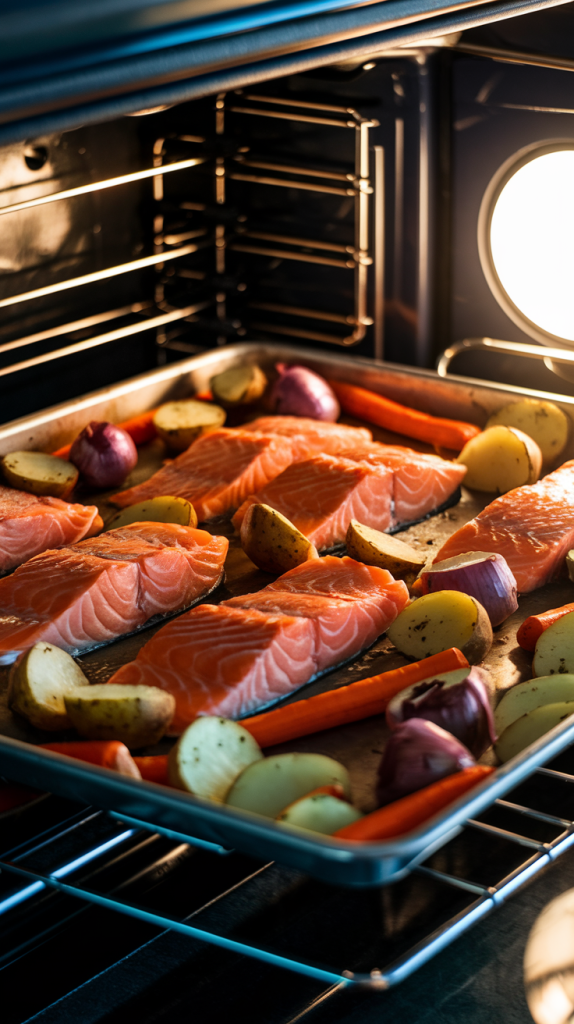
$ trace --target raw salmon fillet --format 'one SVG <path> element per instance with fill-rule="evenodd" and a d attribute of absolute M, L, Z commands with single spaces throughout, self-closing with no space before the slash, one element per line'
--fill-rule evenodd
<path fill-rule="evenodd" d="M 153 616 L 178 611 L 210 592 L 221 580 L 228 542 L 224 537 L 214 537 L 204 531 L 176 525 L 147 522 L 116 529 L 68 547 L 43 552 L 22 565 L 11 575 L 0 581 L 0 650 L 21 650 L 43 639 L 73 653 L 107 642 L 142 626 Z"/>
<path fill-rule="evenodd" d="M 104 526 L 97 507 L 69 503 L 54 497 L 41 497 L 0 485 L 0 572 L 9 571 L 44 550 L 67 544 L 73 544 L 100 531 Z"/>
<path fill-rule="evenodd" d="M 303 417 L 287 416 L 270 416 L 259 418 L 245 425 L 242 429 L 289 437 L 294 443 L 294 457 L 297 461 L 321 454 L 337 454 L 345 448 L 367 443 L 372 440 L 371 431 L 366 428 L 353 427 L 338 423 L 325 422 Z"/>
<path fill-rule="evenodd" d="M 356 462 L 336 456 L 320 455 L 304 461 L 294 463 L 259 492 L 250 496 L 238 510 L 233 519 L 234 526 L 239 530 L 248 507 L 254 503 L 265 503 L 286 516 L 319 549 L 325 549 L 344 540 L 350 520 L 355 519 L 366 525 L 383 531 L 392 526 L 392 471 L 382 466 L 372 466 L 365 462 Z"/>
<path fill-rule="evenodd" d="M 526 593 L 544 585 L 558 575 L 563 565 L 566 554 L 574 545 L 574 461 L 569 461 L 557 470 L 536 483 L 514 489 L 497 498 L 476 517 L 453 534 L 437 554 L 435 562 L 461 553 L 479 550 L 503 554 L 516 578 L 519 592 Z"/>
<path fill-rule="evenodd" d="M 379 632 L 384 631 L 408 602 L 408 592 L 404 583 L 395 581 L 386 571 L 358 564 L 351 559 L 327 557 L 293 569 L 258 594 L 228 601 L 219 606 L 201 605 L 178 617 L 158 631 L 139 652 L 137 658 L 117 671 L 109 682 L 155 685 L 175 695 L 176 713 L 171 728 L 178 735 L 197 715 L 220 715 L 236 719 L 285 697 L 319 673 L 340 663 L 374 641 Z"/>
<path fill-rule="evenodd" d="M 342 451 L 341 455 L 347 458 L 387 467 L 393 472 L 394 525 L 398 525 L 419 520 L 442 505 L 460 485 L 467 471 L 464 465 L 442 459 L 437 456 L 417 452 L 408 448 L 373 443 Z"/>
<path fill-rule="evenodd" d="M 123 507 L 160 495 L 183 497 L 193 504 L 200 522 L 238 507 L 248 495 L 262 488 L 293 461 L 293 446 L 288 438 L 234 429 L 221 429 L 202 436 L 183 453 L 163 467 L 144 483 L 114 495 L 113 504 Z"/>

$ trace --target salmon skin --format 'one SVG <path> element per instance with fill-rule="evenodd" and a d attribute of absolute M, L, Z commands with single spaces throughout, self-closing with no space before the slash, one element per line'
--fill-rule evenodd
<path fill-rule="evenodd" d="M 281 700 L 312 679 L 354 656 L 384 632 L 410 600 L 405 583 L 396 580 L 385 570 L 367 566 L 350 559 L 328 556 L 296 567 L 256 594 L 231 599 L 218 606 L 202 604 L 164 626 L 143 646 L 135 660 L 119 669 L 108 682 L 154 685 L 171 692 L 176 700 L 176 711 L 171 730 L 177 736 L 199 715 L 219 715 L 236 719 Z"/>
<path fill-rule="evenodd" d="M 138 630 L 157 618 L 180 611 L 205 596 L 217 586 L 222 577 L 228 542 L 225 538 L 211 535 L 204 531 L 173 524 L 144 522 L 117 529 L 67 547 L 43 552 L 22 565 L 10 576 L 0 581 L 0 651 L 23 650 L 43 639 L 73 654 L 87 651 Z"/>
<path fill-rule="evenodd" d="M 263 487 L 293 461 L 293 447 L 289 438 L 236 429 L 222 429 L 201 436 L 184 452 L 157 472 L 148 481 L 112 496 L 112 502 L 122 508 L 153 497 L 167 494 L 185 498 L 193 504 L 200 522 L 237 508 L 247 496 Z"/>
<path fill-rule="evenodd" d="M 0 485 L 0 573 L 8 572 L 32 557 L 47 549 L 67 544 L 73 544 L 100 531 L 103 527 L 103 521 L 99 515 L 97 507 L 70 503 L 54 497 L 41 497 Z"/>
<path fill-rule="evenodd" d="M 476 517 L 453 534 L 446 542 L 436 556 L 437 561 L 462 553 L 479 550 L 503 554 L 516 580 L 519 593 L 527 593 L 551 581 L 560 573 L 567 553 L 574 545 L 574 459 L 534 484 L 513 489 L 494 500 Z"/>
<path fill-rule="evenodd" d="M 298 461 L 320 454 L 328 454 L 335 455 L 350 447 L 367 444 L 373 439 L 370 429 L 347 426 L 343 424 L 319 421 L 310 418 L 290 416 L 270 416 L 259 418 L 243 426 L 243 430 L 255 431 L 289 437 L 293 443 L 294 459 Z"/>

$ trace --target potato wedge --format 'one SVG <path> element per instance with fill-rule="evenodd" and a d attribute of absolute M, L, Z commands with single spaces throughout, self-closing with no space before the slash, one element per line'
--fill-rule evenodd
<path fill-rule="evenodd" d="M 13 487 L 40 496 L 48 496 L 66 498 L 72 493 L 80 473 L 72 463 L 49 454 L 32 451 L 15 451 L 3 457 L 1 461 L 2 469 L 5 479 Z"/>
<path fill-rule="evenodd" d="M 477 490 L 502 494 L 516 487 L 533 483 L 539 478 L 542 466 L 542 454 L 536 442 L 526 434 L 514 427 L 500 426 L 492 426 L 466 443 L 456 461 L 468 466 L 464 482 L 465 486 Z"/>
<path fill-rule="evenodd" d="M 219 406 L 207 402 L 191 399 L 171 402 L 161 405 L 154 415 L 153 420 L 157 433 L 172 451 L 185 451 L 202 433 L 219 428 L 225 423 L 226 415 L 225 410 Z"/>
<path fill-rule="evenodd" d="M 249 405 L 260 399 L 264 393 L 268 383 L 267 378 L 258 365 L 243 365 L 231 368 L 211 378 L 210 389 L 216 402 L 220 402 L 222 406 L 231 408 L 242 405 Z"/>
<path fill-rule="evenodd" d="M 421 597 L 405 608 L 397 617 L 387 631 L 388 638 L 403 654 L 418 660 L 453 647 L 459 648 L 471 664 L 478 664 L 485 656 L 492 644 L 493 638 L 492 627 L 486 611 L 476 599 L 457 591 L 444 590 Z"/>
<path fill-rule="evenodd" d="M 574 674 L 563 674 L 536 678 L 515 685 L 506 692 L 496 708 L 494 714 L 496 730 L 499 736 L 516 720 L 539 707 L 552 703 L 574 701 Z"/>
<path fill-rule="evenodd" d="M 193 527 L 197 527 L 198 521 L 196 512 L 192 504 L 184 498 L 169 496 L 158 496 L 130 506 L 114 517 L 107 528 L 114 529 L 131 525 L 137 522 L 160 522 Z"/>
<path fill-rule="evenodd" d="M 88 681 L 81 669 L 67 652 L 45 642 L 39 642 L 18 657 L 11 667 L 9 676 L 8 697 L 9 705 L 14 712 L 23 716 L 36 728 L 48 731 L 59 731 L 72 727 L 64 702 L 65 696 L 88 686 Z"/>
<path fill-rule="evenodd" d="M 425 565 L 427 557 L 426 553 L 422 553 L 397 538 L 361 524 L 356 520 L 352 520 L 349 525 L 346 536 L 346 548 L 349 556 L 363 563 L 380 567 L 388 570 L 394 575 L 410 572 L 418 572 Z"/>
<path fill-rule="evenodd" d="M 198 718 L 187 728 L 171 751 L 168 760 L 168 776 L 171 784 L 203 798 L 223 801 L 236 779 L 245 768 L 263 758 L 261 749 L 250 733 L 238 723 L 228 719 L 211 716 Z"/>
<path fill-rule="evenodd" d="M 83 738 L 97 740 L 117 740 L 123 742 L 131 750 L 157 743 L 167 731 L 175 710 L 175 700 L 172 695 L 155 686 L 111 684 L 92 685 L 77 689 L 64 696 L 66 711 L 73 726 Z"/>
<path fill-rule="evenodd" d="M 487 427 L 503 425 L 517 428 L 535 441 L 540 448 L 544 462 L 549 464 L 555 461 L 565 448 L 570 430 L 570 418 L 554 402 L 525 398 L 509 404 L 490 417 L 486 425 Z"/>
<path fill-rule="evenodd" d="M 353 805 L 346 801 L 325 793 L 314 793 L 303 797 L 295 801 L 281 812 L 276 819 L 279 824 L 293 828 L 301 828 L 324 834 L 330 835 L 347 825 L 352 823 L 363 816 Z"/>
<path fill-rule="evenodd" d="M 539 707 L 523 715 L 506 728 L 494 748 L 496 754 L 500 761 L 504 763 L 526 748 L 574 712 L 574 701 L 558 702 Z"/>
<path fill-rule="evenodd" d="M 264 571 L 277 575 L 281 574 L 310 559 L 319 557 L 316 548 L 287 518 L 267 504 L 253 504 L 248 509 L 241 525 L 240 538 L 243 549 L 256 566 Z"/>
<path fill-rule="evenodd" d="M 334 760 L 324 755 L 305 753 L 287 753 L 267 757 L 250 765 L 238 777 L 226 798 L 227 805 L 261 814 L 268 817 L 275 818 L 292 803 L 318 787 L 340 783 L 346 798 L 351 797 L 349 775 L 346 768 Z"/>
<path fill-rule="evenodd" d="M 569 612 L 551 625 L 541 634 L 536 643 L 532 667 L 533 676 L 541 676 L 574 673 L 574 612 Z"/>

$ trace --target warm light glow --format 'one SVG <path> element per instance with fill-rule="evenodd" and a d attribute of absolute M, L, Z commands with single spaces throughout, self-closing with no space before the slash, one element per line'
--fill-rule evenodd
<path fill-rule="evenodd" d="M 490 240 L 493 263 L 501 283 L 510 299 L 523 315 L 544 331 L 568 341 L 574 341 L 574 149 L 542 154 L 523 165 L 506 183 L 495 205 L 491 221 Z"/>

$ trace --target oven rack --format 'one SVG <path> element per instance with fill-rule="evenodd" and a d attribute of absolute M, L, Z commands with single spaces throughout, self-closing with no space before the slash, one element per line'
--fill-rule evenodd
<path fill-rule="evenodd" d="M 319 964 L 312 959 L 211 929 L 192 922 L 213 905 L 213 899 L 187 917 L 178 917 L 119 897 L 117 891 L 103 892 L 86 885 L 85 871 L 108 854 L 122 849 L 128 841 L 140 842 L 154 835 L 168 839 L 180 849 L 182 845 L 211 853 L 216 874 L 218 860 L 234 851 L 123 815 L 86 808 L 61 825 L 25 844 L 0 855 L 0 871 L 19 879 L 20 885 L 0 897 L 0 916 L 22 907 L 47 889 L 122 914 L 165 931 L 170 930 L 234 954 L 246 956 L 332 986 L 359 987 L 383 992 L 399 984 L 513 895 L 574 844 L 574 773 L 556 768 L 537 768 L 531 777 L 514 791 L 517 799 L 500 799 L 478 818 L 467 820 L 458 836 L 413 869 L 410 877 L 399 883 L 397 887 L 422 883 L 452 894 L 437 901 L 451 903 L 454 890 L 467 902 L 444 920 L 427 927 L 426 933 L 385 966 L 364 970 L 348 970 Z M 70 833 L 76 838 L 72 853 L 47 871 L 34 866 L 34 858 L 48 853 Z M 253 878 L 271 870 L 293 873 L 270 862 L 215 898 L 222 908 L 239 890 L 253 884 Z M 489 872 L 494 864 L 510 869 L 494 882 L 477 881 L 475 872 Z M 101 836 L 86 845 L 82 830 L 97 821 Z M 344 894 L 350 914 L 354 913 L 357 891 Z M 470 848 L 475 851 L 476 864 L 460 868 Z M 525 787 L 530 787 L 531 807 L 523 803 Z M 322 887 L 328 895 L 341 892 L 331 885 Z M 561 763 L 573 750 L 569 747 L 554 763 Z M 549 806 L 561 813 L 548 813 L 539 806 Z M 392 895 L 393 886 L 380 891 Z M 309 881 L 310 885 L 321 888 L 321 884 Z"/>

